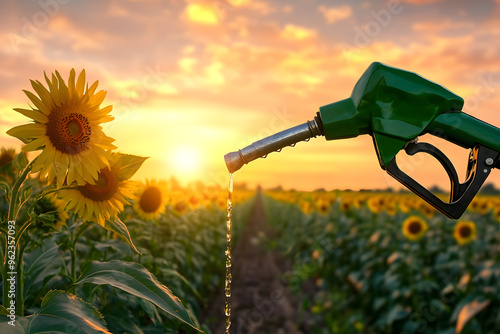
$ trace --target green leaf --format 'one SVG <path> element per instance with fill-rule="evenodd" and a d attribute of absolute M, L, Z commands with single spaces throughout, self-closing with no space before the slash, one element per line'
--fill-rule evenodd
<path fill-rule="evenodd" d="M 67 293 L 63 291 L 58 291 L 52 290 L 47 293 L 42 302 L 42 306 L 38 312 L 28 317 L 16 317 L 15 327 L 7 322 L 12 320 L 6 315 L 0 315 L 0 333 L 21 333 L 25 334 L 46 333 L 65 333 L 69 334 L 80 333 L 91 334 L 106 333 L 111 334 L 108 330 L 101 314 L 90 304 L 73 295 Z"/>
<path fill-rule="evenodd" d="M 142 157 L 133 155 L 118 153 L 120 155 L 119 159 L 121 168 L 120 167 L 119 176 L 120 180 L 127 180 L 131 178 L 137 171 L 141 166 L 146 159 L 149 159 L 146 157 Z"/>
<path fill-rule="evenodd" d="M 32 192 L 33 184 L 31 184 L 27 186 L 22 188 L 20 191 L 20 195 L 19 208 L 31 197 Z"/>
<path fill-rule="evenodd" d="M 42 198 L 48 194 L 54 192 L 56 189 L 57 185 L 55 183 L 51 183 L 43 189 L 43 190 L 39 196 L 39 198 Z M 69 187 L 64 187 L 60 189 L 67 189 L 71 187 Z"/>
<path fill-rule="evenodd" d="M 31 252 L 27 253 L 23 256 L 24 264 L 25 285 L 24 290 L 25 294 L 29 294 L 30 290 L 32 286 L 37 286 L 42 283 L 44 279 L 47 275 L 39 275 L 43 272 L 51 267 L 59 251 L 59 247 L 52 239 L 46 239 L 41 247 L 34 248 Z"/>
<path fill-rule="evenodd" d="M 8 310 L 2 305 L 0 305 L 0 315 L 6 315 L 10 314 Z"/>
<path fill-rule="evenodd" d="M 191 290 L 195 295 L 197 297 L 198 297 L 201 301 L 202 297 L 198 292 L 193 286 L 185 277 L 175 270 L 171 269 L 164 269 L 162 268 L 160 269 L 164 275 L 168 275 L 176 277 L 183 281 Z"/>
<path fill-rule="evenodd" d="M 130 234 L 126 225 L 117 217 L 113 220 L 106 219 L 103 227 L 107 230 L 115 233 L 131 246 L 131 247 L 134 251 L 140 255 L 142 255 L 137 249 L 134 244 L 131 238 Z"/>
<path fill-rule="evenodd" d="M 99 285 L 108 284 L 140 298 L 143 298 L 151 302 L 161 309 L 194 328 L 198 330 L 186 311 L 179 298 L 174 295 L 166 286 L 161 283 L 147 270 L 139 264 L 121 261 L 115 261 L 103 262 L 93 261 L 82 266 L 81 271 L 81 275 L 75 284 L 91 283 Z"/>
<path fill-rule="evenodd" d="M 28 160 L 25 153 L 24 152 L 20 152 L 15 158 L 13 161 L 13 164 L 15 168 L 19 171 L 22 171 L 28 164 Z"/>
<path fill-rule="evenodd" d="M 8 183 L 4 181 L 0 181 L 0 190 L 4 190 L 6 194 L 7 199 L 10 203 L 10 199 L 11 187 Z"/>
<path fill-rule="evenodd" d="M 396 321 L 404 318 L 409 315 L 409 311 L 405 309 L 401 305 L 397 304 L 388 312 L 387 317 L 386 324 L 391 325 Z"/>
<path fill-rule="evenodd" d="M 24 274 L 27 276 L 31 276 L 31 280 L 50 264 L 57 255 L 59 250 L 59 247 L 56 242 L 50 239 L 46 239 L 41 247 L 37 247 L 35 248 L 24 256 Z"/>
<path fill-rule="evenodd" d="M 56 214 L 58 213 L 57 210 L 53 210 L 55 211 L 51 211 L 40 214 L 37 216 L 37 220 L 39 220 L 44 225 L 50 228 L 54 228 L 54 224 L 56 221 L 55 213 Z"/>

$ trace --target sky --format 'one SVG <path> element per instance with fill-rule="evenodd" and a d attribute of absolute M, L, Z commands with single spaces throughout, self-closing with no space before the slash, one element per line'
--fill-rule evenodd
<path fill-rule="evenodd" d="M 150 157 L 136 175 L 135 179 L 176 177 L 184 184 L 194 180 L 226 186 L 228 175 L 223 156 L 264 137 L 312 119 L 321 106 L 349 97 L 355 84 L 366 68 L 375 61 L 414 72 L 445 87 L 466 100 L 463 111 L 500 128 L 500 0 L 471 1 L 459 0 L 326 1 L 312 0 L 271 1 L 267 0 L 117 0 L 105 1 L 49 0 L 27 1 L 3 0 L 0 4 L 0 146 L 20 148 L 22 142 L 5 134 L 11 127 L 25 123 L 29 120 L 11 109 L 28 107 L 28 99 L 21 90 L 31 90 L 29 79 L 42 80 L 44 71 L 48 73 L 58 70 L 66 79 L 72 67 L 78 72 L 85 68 L 89 82 L 99 81 L 99 87 L 109 92 L 102 106 L 112 104 L 115 120 L 103 126 L 106 134 L 114 139 L 120 152 Z M 329 141 L 319 137 L 250 163 L 235 173 L 235 182 L 268 187 L 280 186 L 304 190 L 324 189 L 374 189 L 400 186 L 380 168 L 371 137 L 365 134 L 357 138 Z M 400 156 L 408 174 L 426 186 L 436 185 L 449 188 L 446 173 L 431 156 L 406 158 L 403 151 Z M 468 151 L 432 137 L 428 141 L 439 145 L 455 165 L 460 176 L 464 178 Z M 500 186 L 500 172 L 495 169 L 488 180 Z"/>

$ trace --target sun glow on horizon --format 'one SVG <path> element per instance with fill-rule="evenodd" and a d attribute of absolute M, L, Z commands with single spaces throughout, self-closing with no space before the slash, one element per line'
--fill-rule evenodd
<path fill-rule="evenodd" d="M 183 179 L 194 179 L 198 178 L 201 169 L 201 165 L 200 152 L 194 148 L 190 146 L 181 146 L 175 148 L 168 156 L 167 158 L 172 168 L 175 175 Z"/>

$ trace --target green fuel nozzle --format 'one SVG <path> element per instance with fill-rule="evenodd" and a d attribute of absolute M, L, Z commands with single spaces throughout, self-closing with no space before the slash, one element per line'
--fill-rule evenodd
<path fill-rule="evenodd" d="M 296 143 L 323 134 L 327 140 L 350 138 L 365 134 L 372 136 L 380 166 L 396 179 L 450 218 L 457 219 L 462 215 L 490 173 L 492 168 L 500 167 L 499 157 L 500 147 L 500 129 L 462 112 L 464 100 L 443 87 L 416 74 L 375 62 L 370 65 L 356 84 L 349 98 L 320 107 L 317 116 L 311 121 L 263 139 L 243 149 L 225 155 L 226 164 L 230 173 L 240 169 L 244 164 L 275 151 L 279 151 L 286 146 L 292 146 Z M 409 155 L 426 152 L 438 160 L 449 176 L 451 188 L 449 202 L 444 202 L 398 168 L 396 156 L 402 149 Z M 428 133 L 437 136 L 470 150 L 466 181 L 460 184 L 455 168 L 447 157 L 436 147 L 428 143 L 417 143 L 417 137 Z"/>

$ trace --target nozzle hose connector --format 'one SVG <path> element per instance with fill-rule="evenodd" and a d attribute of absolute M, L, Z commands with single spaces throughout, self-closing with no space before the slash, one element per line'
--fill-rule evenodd
<path fill-rule="evenodd" d="M 297 142 L 310 140 L 308 139 L 324 135 L 322 127 L 321 120 L 318 115 L 312 120 L 305 123 L 280 132 L 258 141 L 238 151 L 229 153 L 224 156 L 225 162 L 229 172 L 232 173 L 240 169 L 243 165 L 261 157 L 265 157 L 270 153 L 276 151 L 280 152 L 282 148 L 288 146 L 294 146 Z"/>

